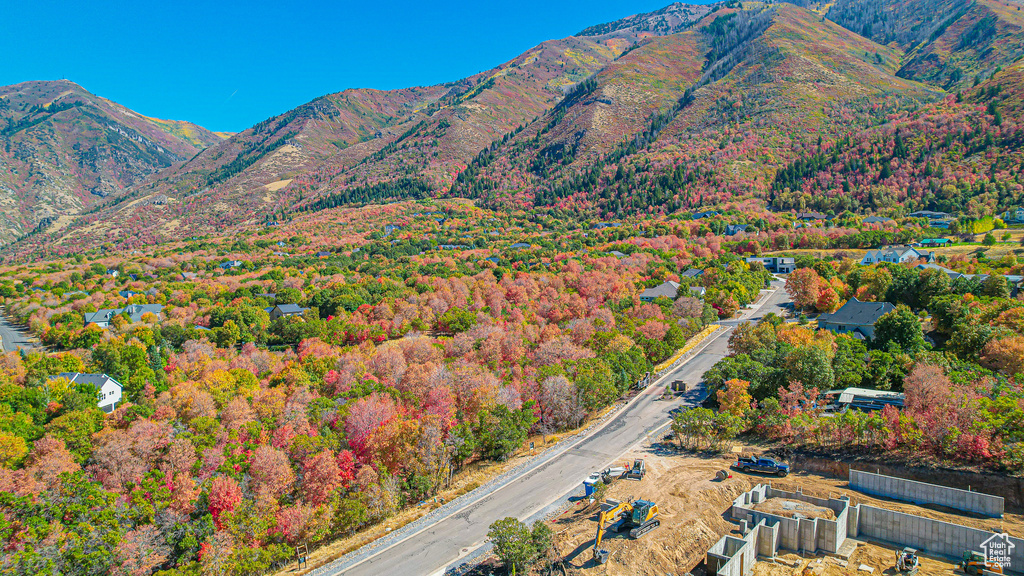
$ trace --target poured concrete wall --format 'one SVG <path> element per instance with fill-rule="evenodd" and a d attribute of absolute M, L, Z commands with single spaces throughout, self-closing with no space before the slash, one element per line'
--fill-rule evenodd
<path fill-rule="evenodd" d="M 782 548 L 796 551 L 813 553 L 817 552 L 836 553 L 846 540 L 848 529 L 849 502 L 841 499 L 825 499 L 806 495 L 801 492 L 789 492 L 772 488 L 766 485 L 759 485 L 735 499 L 730 513 L 734 520 L 746 520 L 749 526 L 762 523 L 775 529 L 775 549 Z M 817 506 L 831 508 L 837 515 L 836 520 L 784 517 L 756 510 L 749 507 L 771 498 L 779 498 L 807 502 Z"/>
<path fill-rule="evenodd" d="M 851 469 L 849 475 L 850 487 L 868 494 L 892 498 L 917 504 L 935 504 L 992 517 L 1002 517 L 1004 513 L 1004 501 L 1002 497 L 920 482 Z"/>
<path fill-rule="evenodd" d="M 862 504 L 857 507 L 859 514 L 859 538 L 877 540 L 893 544 L 899 547 L 908 546 L 928 554 L 942 556 L 956 560 L 961 559 L 965 551 L 983 551 L 982 543 L 996 535 L 992 532 L 884 509 Z M 1024 572 L 1024 540 L 1012 537 L 1010 541 L 1014 546 L 1010 555 L 1011 562 L 1008 571 L 1020 573 Z"/>
<path fill-rule="evenodd" d="M 774 557 L 778 549 L 775 545 L 776 532 L 775 527 L 766 525 L 762 520 L 742 538 L 729 535 L 724 536 L 708 550 L 706 560 L 706 568 L 708 574 L 719 576 L 749 576 L 753 571 L 753 567 L 757 560 L 758 556 Z"/>

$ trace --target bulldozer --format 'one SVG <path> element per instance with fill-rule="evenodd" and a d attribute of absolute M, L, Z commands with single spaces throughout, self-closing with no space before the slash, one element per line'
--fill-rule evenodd
<path fill-rule="evenodd" d="M 905 547 L 904 549 L 896 553 L 896 557 L 895 568 L 898 573 L 903 574 L 907 574 L 910 576 L 915 576 L 918 572 L 920 568 L 920 562 L 917 551 L 913 548 Z"/>
<path fill-rule="evenodd" d="M 609 498 L 601 507 L 593 551 L 594 559 L 600 564 L 606 563 L 609 556 L 609 551 L 600 548 L 607 526 L 617 532 L 628 530 L 631 538 L 635 539 L 649 532 L 661 524 L 658 518 L 659 510 L 657 504 L 647 500 L 640 500 L 620 502 Z M 621 522 L 615 524 L 621 516 Z"/>
<path fill-rule="evenodd" d="M 981 576 L 986 571 L 999 574 L 1003 574 L 1003 567 L 998 563 L 992 562 L 988 562 L 982 553 L 974 551 L 970 551 L 964 553 L 960 566 L 965 573 L 971 576 Z"/>

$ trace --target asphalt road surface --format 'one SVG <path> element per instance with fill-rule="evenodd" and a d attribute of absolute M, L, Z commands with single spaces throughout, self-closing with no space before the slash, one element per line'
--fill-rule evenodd
<path fill-rule="evenodd" d="M 757 309 L 744 310 L 739 319 L 723 322 L 726 327 L 696 355 L 650 387 L 605 425 L 561 454 L 534 468 L 527 470 L 504 486 L 367 558 L 357 564 L 348 566 L 344 558 L 339 559 L 337 570 L 317 570 L 318 574 L 354 576 L 427 575 L 438 573 L 484 543 L 489 525 L 494 521 L 509 516 L 526 519 L 570 492 L 582 490 L 582 482 L 593 472 L 607 467 L 650 435 L 668 425 L 668 411 L 680 405 L 695 405 L 707 395 L 701 384 L 702 374 L 727 353 L 728 336 L 734 326 L 743 321 L 759 319 L 770 312 L 782 315 L 789 300 L 780 282 L 774 282 L 773 290 Z M 688 384 L 688 393 L 670 402 L 659 400 L 665 383 L 684 379 Z"/>
<path fill-rule="evenodd" d="M 0 316 L 0 352 L 10 352 L 17 351 L 19 346 L 29 352 L 34 346 L 27 340 L 27 335 L 16 328 L 7 321 L 4 317 Z"/>

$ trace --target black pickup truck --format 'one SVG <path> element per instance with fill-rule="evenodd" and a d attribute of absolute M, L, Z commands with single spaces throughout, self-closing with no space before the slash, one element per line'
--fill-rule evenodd
<path fill-rule="evenodd" d="M 758 472 L 768 474 L 774 474 L 778 476 L 783 477 L 787 475 L 789 471 L 789 465 L 781 463 L 769 458 L 754 458 L 740 457 L 734 465 L 737 470 L 748 472 Z"/>

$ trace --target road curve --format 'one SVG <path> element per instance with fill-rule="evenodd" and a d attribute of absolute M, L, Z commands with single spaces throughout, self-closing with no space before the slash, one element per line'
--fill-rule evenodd
<path fill-rule="evenodd" d="M 561 454 L 523 473 L 495 491 L 455 511 L 424 528 L 354 564 L 342 558 L 315 571 L 316 576 L 366 576 L 435 574 L 484 543 L 489 525 L 496 520 L 509 516 L 525 519 L 572 491 L 581 490 L 582 481 L 594 471 L 605 468 L 648 436 L 668 424 L 668 411 L 680 405 L 692 405 L 703 400 L 705 393 L 701 385 L 702 374 L 727 353 L 728 335 L 736 324 L 745 320 L 758 320 L 767 312 L 786 313 L 782 306 L 788 300 L 780 282 L 774 282 L 773 289 L 756 309 L 745 310 L 739 320 L 726 322 L 726 330 L 722 331 L 697 354 L 650 387 L 605 425 Z M 689 391 L 681 398 L 670 401 L 660 401 L 663 383 L 684 379 Z"/>

